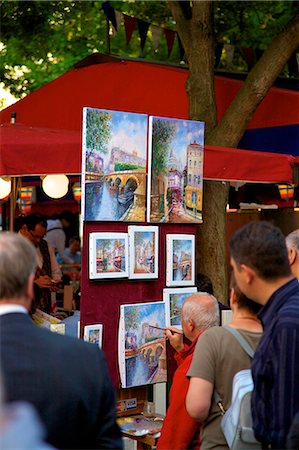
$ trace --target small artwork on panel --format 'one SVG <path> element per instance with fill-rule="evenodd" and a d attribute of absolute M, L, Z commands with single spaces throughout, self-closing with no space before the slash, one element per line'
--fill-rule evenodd
<path fill-rule="evenodd" d="M 164 334 L 165 320 L 165 302 L 152 302 L 150 303 L 141 303 L 137 304 L 121 305 L 120 310 L 119 343 L 119 361 L 120 375 L 122 387 L 129 387 L 164 382 L 167 380 L 166 360 L 166 343 Z"/>
<path fill-rule="evenodd" d="M 84 340 L 90 343 L 96 344 L 100 347 L 98 348 L 102 348 L 102 337 L 103 325 L 101 324 L 96 324 L 94 325 L 89 325 L 84 327 Z"/>
<path fill-rule="evenodd" d="M 83 108 L 83 130 L 82 179 L 82 214 L 84 220 L 93 221 L 122 221 L 145 222 L 146 197 L 146 161 L 147 139 L 147 115 L 132 113 L 91 108 Z"/>
<path fill-rule="evenodd" d="M 100 232 L 96 233 L 90 233 L 89 238 L 89 279 L 120 278 L 128 277 L 128 235 L 125 233 L 111 233 Z"/>
<path fill-rule="evenodd" d="M 148 226 L 128 226 L 129 246 L 129 258 L 130 262 L 129 267 L 129 278 L 134 279 L 141 279 L 158 278 L 158 227 Z"/>
<path fill-rule="evenodd" d="M 194 235 L 172 234 L 167 235 L 166 242 L 167 249 L 166 254 L 166 286 L 189 286 L 194 285 L 195 277 L 195 240 Z"/>
<path fill-rule="evenodd" d="M 174 326 L 180 329 L 182 328 L 181 317 L 181 309 L 183 304 L 187 297 L 197 292 L 197 287 L 187 287 L 185 288 L 167 288 L 163 289 L 163 300 L 165 301 L 166 309 L 167 326 Z"/>
<path fill-rule="evenodd" d="M 148 203 L 147 218 L 148 222 L 195 223 L 202 223 L 203 174 L 204 144 L 204 122 L 150 116 L 149 121 L 149 166 L 148 189 Z"/>

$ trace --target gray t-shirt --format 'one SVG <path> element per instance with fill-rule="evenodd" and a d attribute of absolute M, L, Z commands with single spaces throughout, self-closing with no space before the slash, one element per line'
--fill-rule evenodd
<path fill-rule="evenodd" d="M 213 327 L 202 334 L 198 340 L 191 365 L 187 375 L 189 377 L 195 377 L 204 379 L 212 383 L 217 391 L 223 404 L 226 411 L 231 404 L 232 390 L 232 383 L 234 375 L 241 370 L 251 368 L 251 361 L 249 357 L 232 334 L 223 327 Z M 219 408 L 213 399 L 210 410 L 201 432 L 201 439 L 202 441 L 201 450 L 214 449 L 227 449 L 228 447 L 220 425 L 222 416 Z M 239 331 L 255 351 L 262 334 L 263 333 L 252 332 L 239 329 Z"/>

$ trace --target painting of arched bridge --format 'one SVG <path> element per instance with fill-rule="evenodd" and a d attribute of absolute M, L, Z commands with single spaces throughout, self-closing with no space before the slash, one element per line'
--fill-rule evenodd
<path fill-rule="evenodd" d="M 132 221 L 139 222 L 145 222 L 146 194 L 146 164 L 147 116 L 142 114 L 129 113 L 96 109 L 92 108 L 85 108 L 83 124 L 83 164 L 82 168 L 83 176 L 84 209 L 83 214 L 86 220 Z"/>

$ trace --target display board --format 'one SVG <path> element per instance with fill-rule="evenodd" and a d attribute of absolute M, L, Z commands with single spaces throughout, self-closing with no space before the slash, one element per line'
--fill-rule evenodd
<path fill-rule="evenodd" d="M 117 233 L 127 233 L 129 224 L 124 223 L 110 222 L 99 223 L 93 222 L 85 222 L 83 229 L 82 269 L 81 290 L 81 335 L 85 325 L 103 324 L 102 335 L 102 348 L 105 353 L 112 380 L 116 387 L 120 386 L 119 370 L 118 365 L 118 336 L 120 312 L 120 306 L 126 304 L 131 304 L 144 302 L 163 301 L 163 289 L 166 288 L 166 235 L 171 234 L 183 234 L 196 235 L 196 225 L 192 224 L 159 224 L 159 277 L 156 279 L 135 279 L 123 278 L 119 279 L 115 278 L 111 279 L 89 279 L 89 235 L 92 233 L 102 233 L 106 232 Z"/>

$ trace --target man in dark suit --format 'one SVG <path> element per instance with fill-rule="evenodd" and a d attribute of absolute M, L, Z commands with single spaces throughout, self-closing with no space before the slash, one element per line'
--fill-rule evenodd
<path fill-rule="evenodd" d="M 28 313 L 33 295 L 33 284 L 36 268 L 36 254 L 34 246 L 25 238 L 9 232 L 1 232 L 0 240 L 0 362 L 7 402 L 18 401 L 26 401 L 34 405 L 46 427 L 47 433 L 47 441 L 55 447 L 63 449 L 87 449 L 91 448 L 104 449 L 122 449 L 121 432 L 116 423 L 114 390 L 111 383 L 103 354 L 97 346 L 67 336 L 63 336 L 38 327 L 32 321 Z"/>

